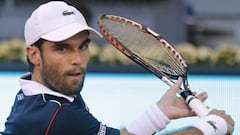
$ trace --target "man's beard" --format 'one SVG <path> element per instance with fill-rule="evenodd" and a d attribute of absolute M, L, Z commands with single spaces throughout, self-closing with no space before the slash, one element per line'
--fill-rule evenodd
<path fill-rule="evenodd" d="M 66 71 L 63 73 L 62 73 L 58 70 L 62 67 L 54 67 L 54 68 L 50 66 L 43 61 L 43 66 L 41 74 L 44 82 L 49 89 L 59 92 L 63 94 L 72 96 L 73 95 L 77 95 L 82 89 L 84 84 L 85 74 L 86 73 L 84 69 L 83 68 L 77 69 L 73 69 Z M 66 76 L 67 78 L 67 75 L 77 70 L 81 70 L 82 76 L 81 81 L 75 80 L 77 81 L 71 82 L 71 84 L 67 83 Z"/>

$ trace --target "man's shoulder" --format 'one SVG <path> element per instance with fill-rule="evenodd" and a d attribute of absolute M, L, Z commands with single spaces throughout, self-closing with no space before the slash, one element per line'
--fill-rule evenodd
<path fill-rule="evenodd" d="M 25 110 L 27 107 L 29 111 L 44 112 L 52 113 L 56 111 L 58 109 L 67 113 L 68 111 L 73 113 L 72 115 L 74 115 L 75 114 L 72 112 L 79 111 L 77 112 L 86 110 L 85 109 L 85 105 L 79 102 L 71 102 L 65 98 L 47 94 L 40 94 L 28 96 L 24 95 L 24 94 L 21 89 L 17 94 L 15 99 L 15 103 L 14 106 L 19 109 L 21 110 Z"/>

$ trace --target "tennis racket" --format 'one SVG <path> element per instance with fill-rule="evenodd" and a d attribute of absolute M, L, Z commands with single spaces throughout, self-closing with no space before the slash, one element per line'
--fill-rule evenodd
<path fill-rule="evenodd" d="M 109 42 L 121 52 L 129 58 L 144 68 L 151 72 L 159 78 L 170 87 L 174 84 L 178 77 L 183 77 L 183 83 L 184 89 L 180 88 L 178 92 L 186 101 L 189 106 L 197 115 L 201 117 L 207 115 L 209 111 L 203 104 L 202 102 L 193 95 L 189 87 L 187 76 L 187 70 L 188 68 L 186 63 L 182 56 L 178 53 L 176 49 L 168 43 L 165 39 L 161 37 L 156 33 L 147 27 L 141 24 L 129 19 L 119 16 L 107 14 L 104 14 L 98 17 L 98 25 L 103 34 Z"/>

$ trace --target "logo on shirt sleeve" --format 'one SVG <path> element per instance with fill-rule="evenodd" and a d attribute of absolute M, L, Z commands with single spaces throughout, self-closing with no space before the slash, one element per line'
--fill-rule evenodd
<path fill-rule="evenodd" d="M 101 123 L 100 122 L 100 127 L 97 135 L 105 135 L 106 133 L 106 125 L 104 125 Z"/>
<path fill-rule="evenodd" d="M 16 96 L 18 102 L 19 101 L 24 99 L 24 95 L 21 93 Z"/>

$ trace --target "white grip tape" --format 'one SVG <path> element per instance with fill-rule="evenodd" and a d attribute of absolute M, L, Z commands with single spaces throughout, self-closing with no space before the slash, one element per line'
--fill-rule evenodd
<path fill-rule="evenodd" d="M 202 101 L 191 95 L 187 97 L 186 101 L 191 109 L 200 117 L 206 116 L 209 112 L 209 111 L 205 105 L 204 107 L 204 103 L 203 105 Z"/>
<path fill-rule="evenodd" d="M 127 124 L 126 128 L 128 132 L 133 133 L 137 135 L 150 135 L 157 131 L 161 131 L 160 130 L 165 128 L 166 126 L 170 121 L 160 109 L 157 105 L 158 104 L 154 104 L 147 109 L 146 110 L 143 114 L 138 117 L 128 125 Z"/>
<path fill-rule="evenodd" d="M 227 124 L 225 120 L 219 116 L 211 114 L 211 115 L 206 116 L 201 118 L 200 121 L 198 121 L 191 126 L 194 127 L 200 130 L 201 130 L 201 132 L 205 135 L 226 135 L 227 131 Z"/>

